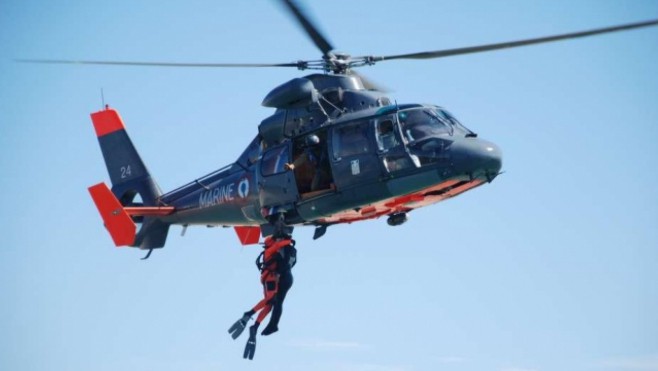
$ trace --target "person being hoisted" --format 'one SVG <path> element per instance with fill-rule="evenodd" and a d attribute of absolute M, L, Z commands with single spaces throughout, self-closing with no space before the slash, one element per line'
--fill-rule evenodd
<path fill-rule="evenodd" d="M 292 287 L 293 279 L 290 269 L 296 264 L 296 256 L 295 241 L 288 236 L 277 238 L 268 235 L 264 242 L 264 250 L 256 260 L 256 264 L 261 273 L 261 281 L 264 292 L 264 298 L 260 301 L 250 310 L 244 313 L 242 317 L 232 325 L 228 331 L 233 339 L 237 339 L 246 327 L 248 321 L 254 314 L 258 313 L 255 324 L 250 327 L 248 340 L 243 355 L 245 359 L 253 359 L 255 352 L 257 331 L 260 324 L 272 310 L 272 315 L 268 324 L 261 334 L 266 336 L 278 331 L 278 324 L 282 311 L 282 305 L 288 290 Z"/>

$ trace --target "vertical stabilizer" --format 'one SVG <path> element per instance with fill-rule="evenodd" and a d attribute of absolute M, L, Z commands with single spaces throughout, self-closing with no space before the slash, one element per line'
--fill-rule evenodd
<path fill-rule="evenodd" d="M 129 137 L 119 113 L 115 109 L 105 108 L 107 109 L 90 114 L 110 178 L 112 185 L 111 191 L 122 207 L 143 206 L 150 207 L 159 206 L 159 200 L 162 193 L 150 174 Z M 158 248 L 164 246 L 169 226 L 156 217 L 148 216 L 130 216 L 132 222 L 143 223 L 141 228 L 130 245 L 144 249 Z M 126 216 L 122 216 L 120 226 L 127 226 Z M 137 204 L 133 201 L 139 195 L 144 204 Z M 99 206 L 102 215 L 107 226 L 106 218 Z M 116 243 L 115 233 L 111 233 L 113 237 Z M 129 238 L 121 240 L 124 244 Z M 125 231 L 126 227 L 119 230 Z M 111 198 L 103 197 L 107 200 Z"/>
<path fill-rule="evenodd" d="M 113 192 L 123 205 L 131 204 L 135 196 L 139 194 L 146 206 L 156 206 L 161 192 L 151 176 L 134 146 L 125 128 L 123 121 L 116 110 L 110 108 L 91 114 L 91 116 L 108 172 L 111 180 Z"/>

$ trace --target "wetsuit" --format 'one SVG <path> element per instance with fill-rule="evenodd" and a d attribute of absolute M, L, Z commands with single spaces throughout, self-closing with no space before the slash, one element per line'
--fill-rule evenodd
<path fill-rule="evenodd" d="M 268 335 L 278 330 L 278 325 L 282 312 L 282 305 L 288 291 L 291 287 L 293 283 L 293 277 L 291 271 L 292 267 L 296 264 L 296 257 L 295 240 L 289 240 L 289 244 L 279 250 L 276 265 L 278 276 L 278 290 L 273 299 L 273 306 L 270 321 L 263 331 L 262 335 Z"/>
<path fill-rule="evenodd" d="M 249 319 L 256 313 L 258 314 L 255 324 L 249 328 L 249 338 L 246 345 L 243 357 L 250 360 L 254 357 L 256 345 L 256 336 L 259 325 L 268 314 L 274 309 L 271 321 L 261 334 L 268 335 L 278 330 L 277 326 L 282 312 L 282 304 L 288 291 L 292 284 L 292 277 L 290 270 L 296 261 L 296 250 L 294 246 L 295 242 L 291 239 L 281 239 L 277 241 L 271 237 L 265 239 L 265 249 L 257 261 L 257 265 L 261 273 L 261 282 L 263 286 L 264 298 L 260 301 L 250 310 L 244 313 L 243 317 L 236 322 L 228 331 L 235 340 L 243 332 Z"/>
<path fill-rule="evenodd" d="M 251 313 L 260 312 L 256 320 L 257 327 L 270 312 L 278 294 L 280 289 L 280 272 L 285 264 L 282 258 L 283 253 L 279 251 L 293 243 L 291 239 L 284 239 L 276 242 L 272 239 L 266 240 L 265 251 L 263 252 L 262 261 L 258 264 L 261 271 L 261 282 L 263 286 L 264 298 L 252 308 Z M 288 284 L 286 276 L 285 282 L 286 286 L 283 296 L 285 297 L 285 293 L 290 287 L 292 283 Z"/>

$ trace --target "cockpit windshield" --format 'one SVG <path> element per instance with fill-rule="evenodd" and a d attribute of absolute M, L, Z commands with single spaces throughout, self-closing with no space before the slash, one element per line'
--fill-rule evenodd
<path fill-rule="evenodd" d="M 425 108 L 415 108 L 404 110 L 398 112 L 398 117 L 401 129 L 407 142 L 416 142 L 431 137 L 436 137 L 448 135 L 452 136 L 455 133 L 467 135 L 471 132 L 458 122 L 453 116 L 443 109 L 423 107 Z"/>
<path fill-rule="evenodd" d="M 451 114 L 447 111 L 443 109 L 439 108 L 436 108 L 436 112 L 446 118 L 454 127 L 456 131 L 466 135 L 475 135 L 473 132 L 468 129 L 463 125 Z"/>
<path fill-rule="evenodd" d="M 418 141 L 430 137 L 434 137 L 447 134 L 451 135 L 453 131 L 450 124 L 443 115 L 439 115 L 437 111 L 433 109 L 423 108 L 415 108 L 398 112 L 398 116 L 402 131 L 407 141 L 412 142 Z"/>

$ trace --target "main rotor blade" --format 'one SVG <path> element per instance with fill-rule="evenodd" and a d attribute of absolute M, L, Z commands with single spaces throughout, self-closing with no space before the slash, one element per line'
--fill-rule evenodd
<path fill-rule="evenodd" d="M 311 22 L 309 17 L 304 13 L 294 0 L 281 0 L 285 6 L 289 9 L 315 44 L 322 52 L 324 56 L 328 56 L 330 51 L 334 49 L 330 42 L 321 34 L 316 26 Z"/>
<path fill-rule="evenodd" d="M 16 59 L 16 62 L 49 64 L 72 64 L 95 65 L 112 65 L 127 66 L 172 67 L 203 67 L 208 68 L 213 67 L 225 67 L 229 68 L 234 67 L 252 67 L 256 68 L 261 67 L 298 67 L 299 63 L 260 64 L 256 63 L 180 63 L 158 62 L 145 62 L 123 61 L 98 61 L 76 60 L 64 60 L 42 59 Z"/>
<path fill-rule="evenodd" d="M 428 59 L 491 51 L 501 49 L 512 48 L 535 44 L 552 42 L 561 40 L 577 38 L 606 33 L 629 30 L 644 27 L 654 26 L 658 25 L 658 19 L 646 21 L 584 31 L 536 38 L 514 41 L 461 48 L 403 54 L 386 56 L 372 57 L 374 61 L 380 61 L 396 59 Z"/>

